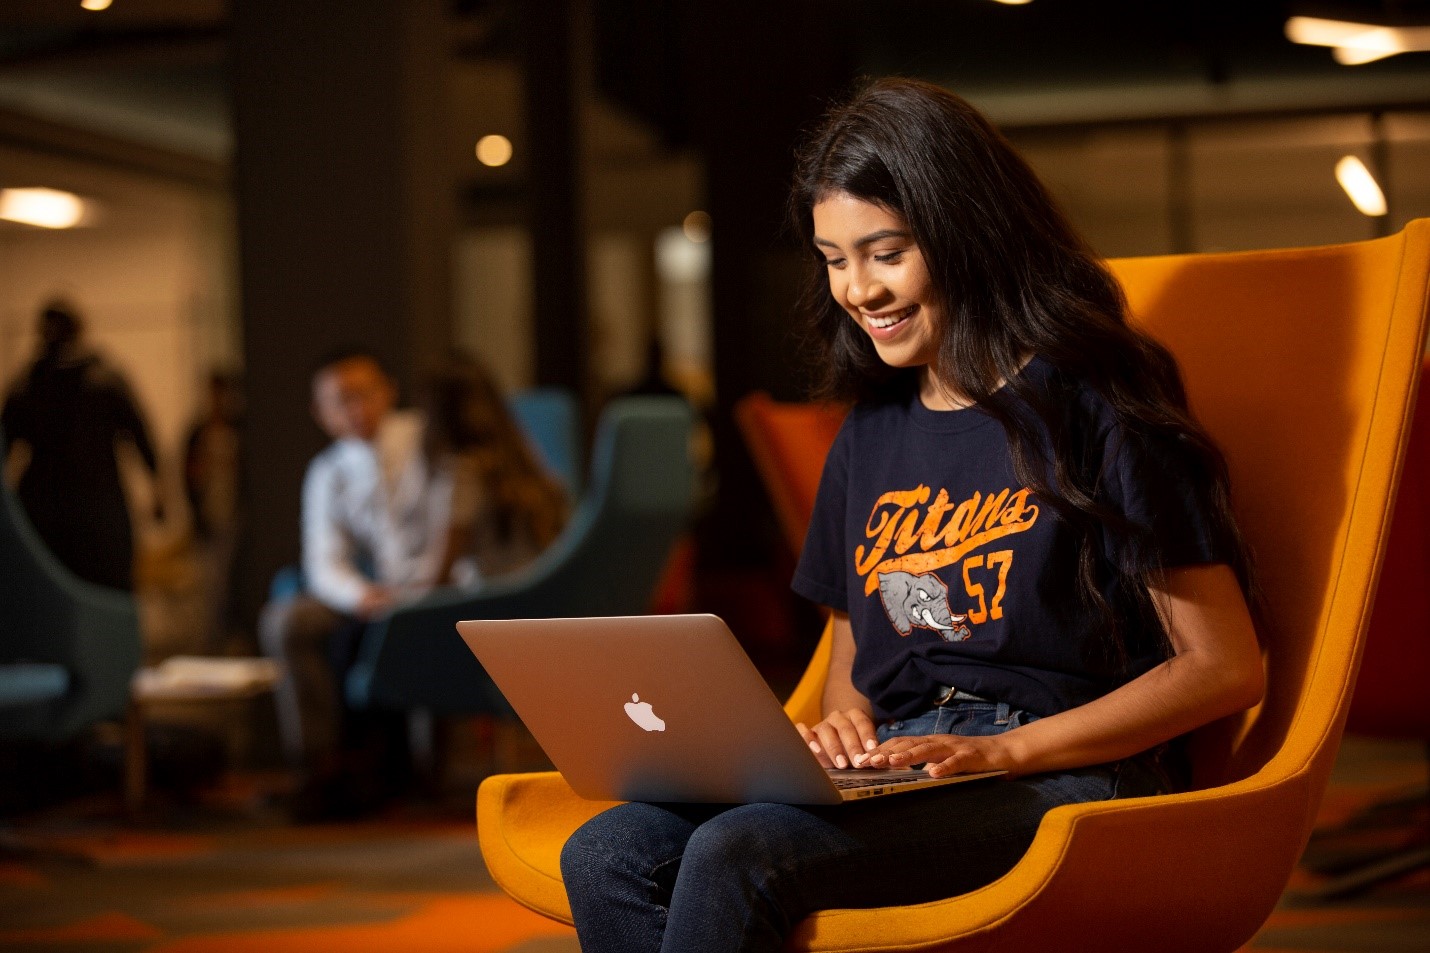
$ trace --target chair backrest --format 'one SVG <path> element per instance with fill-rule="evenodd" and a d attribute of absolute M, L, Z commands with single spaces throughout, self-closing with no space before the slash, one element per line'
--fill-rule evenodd
<path fill-rule="evenodd" d="M 507 403 L 513 416 L 553 475 L 559 479 L 573 498 L 581 493 L 581 441 L 579 409 L 575 396 L 568 390 L 552 387 L 540 387 L 519 391 L 511 395 Z"/>
<path fill-rule="evenodd" d="M 1331 766 L 1350 698 L 1377 575 L 1388 513 L 1409 429 L 1410 409 L 1425 339 L 1427 275 L 1430 270 L 1430 220 L 1419 220 L 1391 238 L 1337 246 L 1248 253 L 1127 259 L 1112 263 L 1137 320 L 1176 354 L 1184 373 L 1192 408 L 1228 456 L 1238 517 L 1252 548 L 1263 592 L 1262 637 L 1269 674 L 1267 697 L 1256 710 L 1199 731 L 1194 753 L 1199 786 L 1229 782 L 1263 771 L 1278 776 L 1307 773 L 1317 800 Z M 1309 831 L 1314 802 L 1303 822 Z"/>
<path fill-rule="evenodd" d="M 544 554 L 520 574 L 490 582 L 471 592 L 444 590 L 397 611 L 369 631 L 347 685 L 348 699 L 356 705 L 421 706 L 450 711 L 500 710 L 504 705 L 453 628 L 457 621 L 470 618 L 527 618 L 625 615 L 645 612 L 672 546 L 689 519 L 695 487 L 690 454 L 692 411 L 684 400 L 672 397 L 626 397 L 614 400 L 600 416 L 587 490 L 568 527 Z"/>
<path fill-rule="evenodd" d="M 1430 484 L 1430 387 L 1421 385 L 1392 522 L 1389 528 L 1384 560 L 1366 644 L 1347 723 L 1348 730 L 1376 736 L 1430 740 Z M 1422 382 L 1430 367 L 1429 357 L 1422 366 Z"/>
<path fill-rule="evenodd" d="M 735 404 L 735 416 L 749 451 L 771 500 L 783 533 L 796 555 L 802 549 L 807 528 L 812 515 L 824 461 L 848 410 L 846 406 L 833 403 L 780 403 L 761 391 L 746 396 Z"/>
<path fill-rule="evenodd" d="M 35 531 L 14 493 L 0 480 L 0 663 L 43 663 L 12 669 L 11 673 L 54 679 L 53 665 L 65 670 L 64 691 L 58 698 L 38 704 L 7 706 L 0 710 L 0 737 L 62 741 L 98 721 L 121 715 L 128 701 L 130 680 L 140 664 L 142 648 L 137 609 L 131 594 L 89 583 L 75 576 L 53 556 Z M 5 459 L 5 443 L 0 435 L 0 460 Z"/>
<path fill-rule="evenodd" d="M 1269 781 L 1303 777 L 1309 797 L 1304 817 L 1293 819 L 1309 834 L 1346 717 L 1369 621 L 1393 495 L 1407 445 L 1425 339 L 1430 279 L 1430 220 L 1416 220 L 1394 237 L 1337 246 L 1259 252 L 1123 259 L 1112 262 L 1136 320 L 1172 350 L 1182 366 L 1193 410 L 1225 452 L 1232 474 L 1235 509 L 1255 557 L 1262 594 L 1260 633 L 1268 671 L 1268 695 L 1257 709 L 1203 728 L 1193 737 L 1196 786 L 1209 787 L 1260 774 Z M 800 721 L 816 717 L 830 650 L 827 630 L 804 678 L 785 704 Z M 1400 512 L 1420 546 L 1426 546 L 1411 496 Z"/>

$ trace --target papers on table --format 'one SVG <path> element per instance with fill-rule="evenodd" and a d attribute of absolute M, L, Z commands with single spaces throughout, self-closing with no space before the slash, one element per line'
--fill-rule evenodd
<path fill-rule="evenodd" d="M 281 667 L 272 659 L 251 657 L 239 658 L 192 656 L 174 656 L 157 666 L 145 668 L 136 673 L 132 687 L 135 697 L 140 701 L 204 697 L 245 697 L 268 690 L 281 675 Z"/>

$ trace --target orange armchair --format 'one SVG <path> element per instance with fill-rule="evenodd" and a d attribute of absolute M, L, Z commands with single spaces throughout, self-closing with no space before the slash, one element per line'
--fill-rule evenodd
<path fill-rule="evenodd" d="M 969 894 L 913 907 L 823 911 L 806 918 L 790 941 L 790 949 L 812 951 L 974 951 L 1055 949 L 1063 953 L 1141 948 L 1198 953 L 1235 950 L 1253 936 L 1276 904 L 1307 838 L 1338 746 L 1364 641 L 1420 366 L 1430 281 L 1430 221 L 1421 220 L 1389 238 L 1332 247 L 1114 261 L 1136 317 L 1176 353 L 1184 369 L 1193 408 L 1228 454 L 1240 518 L 1256 555 L 1265 597 L 1264 642 L 1270 686 L 1263 704 L 1249 713 L 1205 727 L 1193 739 L 1197 789 L 1178 795 L 1060 807 L 1047 814 L 1026 857 L 1002 879 Z M 557 864 L 560 846 L 573 828 L 605 805 L 578 800 L 556 773 L 491 777 L 480 787 L 477 812 L 481 847 L 494 879 L 518 901 L 548 916 L 571 922 Z M 787 707 L 793 718 L 814 718 L 828 660 L 826 637 Z"/>
<path fill-rule="evenodd" d="M 755 392 L 739 400 L 733 408 L 736 420 L 756 468 L 765 484 L 782 531 L 796 555 L 802 550 L 806 531 L 812 515 L 824 461 L 838 433 L 848 408 L 836 403 L 777 403 L 767 393 Z"/>

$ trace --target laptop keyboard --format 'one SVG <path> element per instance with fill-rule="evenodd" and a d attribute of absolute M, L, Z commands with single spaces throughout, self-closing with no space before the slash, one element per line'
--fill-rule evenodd
<path fill-rule="evenodd" d="M 878 786 L 895 785 L 929 780 L 929 776 L 924 771 L 908 774 L 892 775 L 880 773 L 861 777 L 844 776 L 831 778 L 836 788 L 842 790 L 847 790 Z"/>

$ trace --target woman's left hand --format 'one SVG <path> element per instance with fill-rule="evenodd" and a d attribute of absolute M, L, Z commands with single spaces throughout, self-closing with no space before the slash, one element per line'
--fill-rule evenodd
<path fill-rule="evenodd" d="M 854 760 L 856 767 L 887 768 L 904 768 L 926 763 L 930 777 L 943 777 L 955 774 L 1002 770 L 1017 774 L 1016 741 L 1011 732 L 992 736 L 963 736 L 944 734 L 890 738 L 863 758 Z"/>

